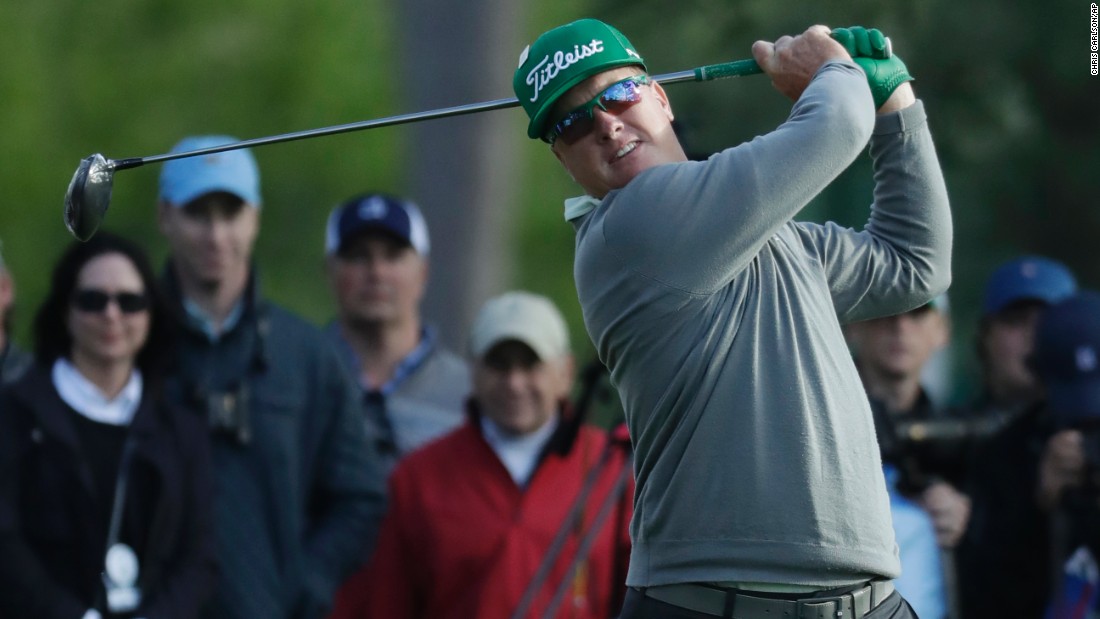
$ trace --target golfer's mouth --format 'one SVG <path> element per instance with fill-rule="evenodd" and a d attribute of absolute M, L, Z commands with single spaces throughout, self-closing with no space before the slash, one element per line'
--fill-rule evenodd
<path fill-rule="evenodd" d="M 619 160 L 625 157 L 634 151 L 639 146 L 639 142 L 635 141 L 631 141 L 619 149 L 615 154 L 612 160 L 614 162 Z"/>

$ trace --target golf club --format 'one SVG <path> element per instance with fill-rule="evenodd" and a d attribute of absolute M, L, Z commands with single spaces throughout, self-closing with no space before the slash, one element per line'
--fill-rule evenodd
<path fill-rule="evenodd" d="M 109 206 L 115 172 L 152 163 L 290 141 L 467 114 L 520 106 L 518 99 L 510 98 L 444 108 L 279 135 L 252 139 L 190 151 L 116 160 L 107 158 L 98 153 L 88 156 L 81 161 L 68 187 L 64 201 L 64 220 L 69 231 L 79 240 L 88 240 L 99 227 Z M 689 70 L 654 76 L 654 81 L 664 84 L 692 81 L 704 81 L 762 73 L 755 60 L 747 59 L 704 66 Z"/>

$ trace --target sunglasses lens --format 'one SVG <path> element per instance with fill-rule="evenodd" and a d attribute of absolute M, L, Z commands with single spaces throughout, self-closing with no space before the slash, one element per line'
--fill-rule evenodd
<path fill-rule="evenodd" d="M 134 313 L 146 310 L 149 305 L 149 298 L 144 294 L 124 292 L 113 296 L 101 290 L 84 289 L 79 291 L 74 295 L 72 303 L 73 307 L 82 312 L 95 313 L 103 312 L 113 297 L 122 313 Z"/>
<path fill-rule="evenodd" d="M 125 313 L 135 313 L 143 311 L 147 309 L 149 304 L 147 296 L 143 294 L 133 293 L 120 293 L 116 297 L 120 310 Z"/>
<path fill-rule="evenodd" d="M 591 110 L 577 110 L 570 113 L 560 122 L 555 127 L 555 132 L 558 138 L 566 144 L 572 144 L 590 132 L 593 126 L 594 119 Z"/>
<path fill-rule="evenodd" d="M 99 312 L 103 311 L 109 301 L 109 297 L 106 293 L 96 290 L 79 290 L 73 298 L 73 306 L 77 309 L 84 312 Z"/>
<path fill-rule="evenodd" d="M 614 83 L 605 90 L 595 99 L 571 111 L 551 129 L 549 141 L 561 140 L 566 144 L 572 144 L 589 133 L 594 125 L 594 109 L 597 105 L 613 115 L 619 115 L 641 100 L 639 85 L 647 83 L 645 76 L 638 76 Z"/>
<path fill-rule="evenodd" d="M 610 112 L 618 112 L 631 107 L 640 100 L 637 84 L 632 80 L 615 84 L 602 93 L 600 99 L 600 103 Z"/>

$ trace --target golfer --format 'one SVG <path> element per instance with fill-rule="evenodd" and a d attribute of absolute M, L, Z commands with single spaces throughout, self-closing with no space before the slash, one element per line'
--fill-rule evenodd
<path fill-rule="evenodd" d="M 810 28 L 801 35 L 754 43 L 752 54 L 778 90 L 795 102 L 787 120 L 772 132 L 714 155 L 705 162 L 688 161 L 672 130 L 673 111 L 664 89 L 647 77 L 644 59 L 619 30 L 590 18 L 549 30 L 522 52 L 513 85 L 530 118 L 528 137 L 542 139 L 586 194 L 566 202 L 565 216 L 576 229 L 575 278 L 586 327 L 620 392 L 636 453 L 636 496 L 624 618 L 768 617 L 899 618 L 915 616 L 890 583 L 900 569 L 869 404 L 843 338 L 840 323 L 903 312 L 928 302 L 949 286 L 952 230 L 947 195 L 921 103 L 914 98 L 907 71 L 878 30 Z M 862 231 L 791 220 L 861 153 L 870 140 L 875 186 L 869 221 Z"/>

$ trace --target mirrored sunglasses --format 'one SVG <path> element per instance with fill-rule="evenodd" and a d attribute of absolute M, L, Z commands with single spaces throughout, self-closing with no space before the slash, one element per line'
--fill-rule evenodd
<path fill-rule="evenodd" d="M 71 303 L 73 307 L 79 311 L 90 313 L 98 313 L 103 312 L 111 301 L 115 302 L 122 313 L 131 314 L 148 310 L 150 303 L 148 296 L 142 293 L 122 292 L 111 294 L 101 290 L 93 289 L 83 289 L 77 291 L 73 296 Z"/>
<path fill-rule="evenodd" d="M 641 101 L 640 86 L 651 82 L 646 75 L 638 75 L 621 80 L 611 85 L 593 99 L 565 114 L 563 118 L 551 126 L 544 139 L 552 145 L 558 140 L 571 145 L 586 135 L 594 128 L 594 111 L 597 106 L 608 113 L 617 116 Z"/>

